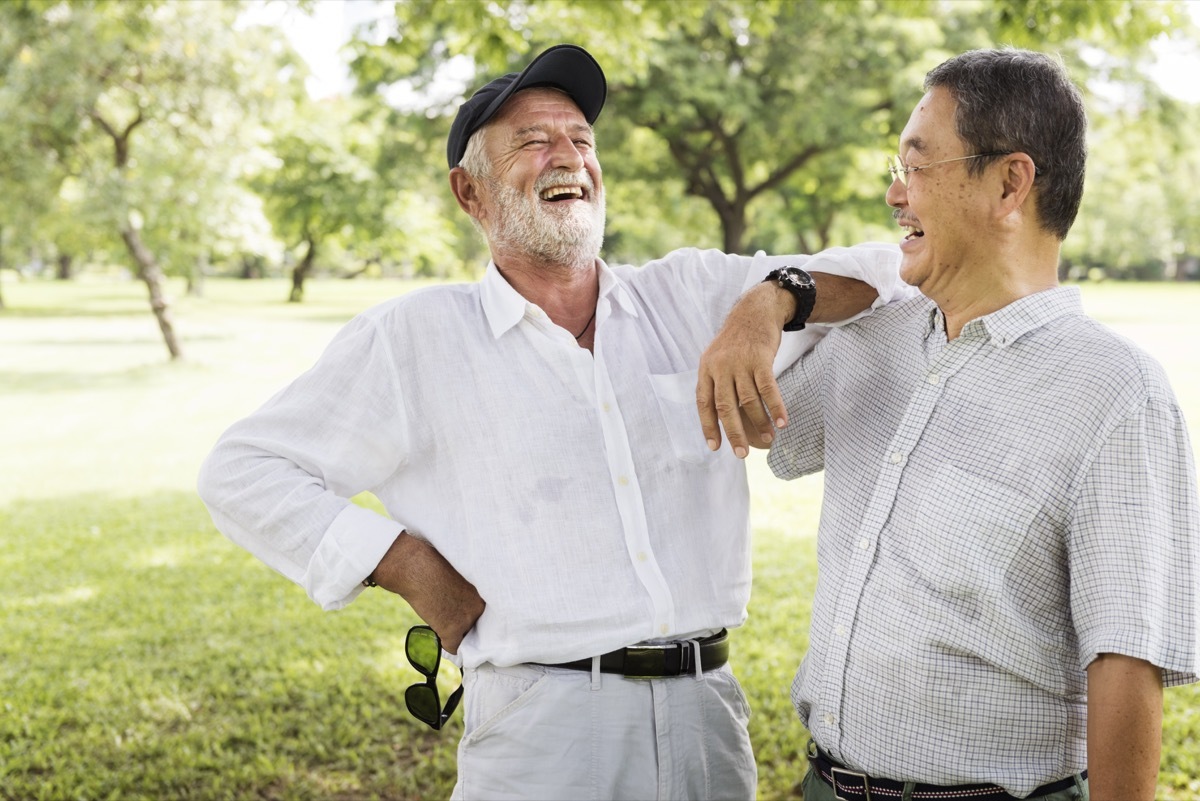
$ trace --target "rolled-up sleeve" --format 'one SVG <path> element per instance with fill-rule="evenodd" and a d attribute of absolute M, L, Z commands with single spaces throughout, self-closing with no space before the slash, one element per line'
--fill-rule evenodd
<path fill-rule="evenodd" d="M 361 315 L 341 330 L 314 366 L 252 414 L 230 427 L 202 465 L 197 488 L 220 532 L 302 587 L 313 600 L 328 610 L 345 606 L 361 591 L 361 579 L 371 572 L 403 528 L 403 524 L 353 504 L 351 497 L 374 487 L 403 466 L 408 438 L 403 399 L 390 346 L 373 319 Z"/>

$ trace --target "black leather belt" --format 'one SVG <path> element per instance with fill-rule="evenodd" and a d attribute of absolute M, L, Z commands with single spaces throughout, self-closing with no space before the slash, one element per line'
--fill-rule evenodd
<path fill-rule="evenodd" d="M 823 782 L 833 788 L 837 798 L 849 801 L 887 801 L 898 800 L 903 796 L 906 782 L 871 777 L 844 767 L 834 761 L 811 740 L 807 750 L 810 767 Z M 917 783 L 910 797 L 915 801 L 1022 801 L 998 785 L 978 784 L 947 786 Z M 1033 798 L 1059 792 L 1075 785 L 1075 777 L 1073 776 L 1035 788 L 1029 797 Z M 1078 775 L 1082 780 L 1087 778 L 1087 770 Z"/>
<path fill-rule="evenodd" d="M 662 678 L 693 674 L 695 670 L 695 641 L 674 641 L 665 643 L 630 646 L 604 654 L 600 658 L 600 672 L 621 675 L 627 678 Z M 700 666 L 704 673 L 727 664 L 729 651 L 728 631 L 723 629 L 718 634 L 699 640 Z M 570 662 L 549 664 L 546 666 L 583 671 L 592 671 L 592 657 Z"/>

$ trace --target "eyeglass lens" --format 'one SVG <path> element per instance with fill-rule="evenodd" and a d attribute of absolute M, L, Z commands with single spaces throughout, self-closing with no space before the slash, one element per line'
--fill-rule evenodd
<path fill-rule="evenodd" d="M 410 713 L 420 721 L 435 728 L 440 728 L 440 699 L 437 687 L 429 684 L 416 684 L 407 688 L 405 692 L 406 705 Z"/>
<path fill-rule="evenodd" d="M 437 673 L 441 658 L 441 643 L 435 631 L 427 626 L 415 626 L 410 629 L 406 638 L 406 655 L 411 665 L 425 677 L 425 681 L 406 688 L 405 695 L 406 707 L 414 717 L 436 730 L 440 730 L 456 709 L 462 697 L 464 688 L 460 685 L 448 699 L 445 709 L 441 708 L 440 696 L 436 682 Z"/>
<path fill-rule="evenodd" d="M 432 628 L 425 626 L 414 626 L 409 631 L 406 638 L 406 655 L 412 666 L 427 677 L 436 677 L 441 657 L 441 651 L 440 640 Z"/>

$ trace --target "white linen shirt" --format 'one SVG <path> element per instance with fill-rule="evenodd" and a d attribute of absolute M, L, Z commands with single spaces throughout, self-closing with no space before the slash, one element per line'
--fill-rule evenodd
<path fill-rule="evenodd" d="M 349 604 L 401 530 L 429 541 L 479 592 L 487 607 L 458 651 L 466 667 L 575 660 L 645 640 L 671 638 L 741 624 L 750 591 L 748 496 L 744 466 L 728 449 L 708 451 L 694 402 L 698 359 L 740 293 L 774 268 L 790 264 L 866 280 L 880 292 L 876 307 L 911 289 L 899 281 L 897 248 L 868 245 L 813 256 L 744 257 L 691 249 L 676 251 L 641 268 L 601 265 L 593 354 L 516 292 L 492 264 L 480 283 L 422 289 L 367 310 L 341 330 L 312 369 L 224 434 L 202 469 L 199 488 L 219 530 L 305 589 L 325 609 Z M 389 518 L 351 503 L 349 498 L 368 490 L 381 501 Z M 793 355 L 821 338 L 820 328 L 810 327 L 793 338 Z"/>
<path fill-rule="evenodd" d="M 1160 667 L 1165 685 L 1195 682 L 1200 663 L 1200 519 L 1196 479 L 1185 423 L 1161 367 L 1140 350 L 1083 314 L 1078 288 L 1056 288 L 1031 295 L 967 324 L 957 339 L 947 343 L 941 312 L 923 295 L 836 330 L 779 379 L 791 422 L 774 441 L 768 463 L 785 479 L 825 468 L 825 491 L 818 540 L 818 575 L 808 648 L 792 688 L 793 701 L 817 742 L 837 761 L 870 775 L 936 784 L 995 783 L 1017 797 L 1086 768 L 1086 667 L 1102 652 L 1129 655 Z"/>

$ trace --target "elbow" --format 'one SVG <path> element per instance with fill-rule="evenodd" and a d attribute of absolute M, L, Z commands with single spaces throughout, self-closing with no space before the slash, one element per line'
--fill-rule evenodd
<path fill-rule="evenodd" d="M 201 464 L 196 481 L 196 490 L 201 500 L 210 511 L 221 506 L 230 484 L 228 480 L 229 471 L 220 455 L 220 446 L 208 455 Z"/>

